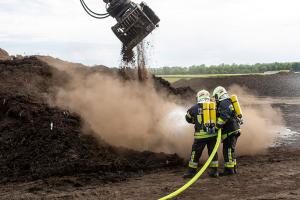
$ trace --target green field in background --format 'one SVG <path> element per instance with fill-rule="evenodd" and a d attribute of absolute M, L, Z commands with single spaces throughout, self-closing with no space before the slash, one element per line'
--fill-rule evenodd
<path fill-rule="evenodd" d="M 155 76 L 160 77 L 166 80 L 171 83 L 173 83 L 182 79 L 189 80 L 193 78 L 201 78 L 218 77 L 223 77 L 234 76 L 251 75 L 258 75 L 256 74 L 202 74 L 200 75 L 157 75 Z M 262 75 L 264 74 L 259 74 Z"/>
<path fill-rule="evenodd" d="M 291 71 L 287 70 L 280 70 L 278 71 L 270 71 L 263 73 L 258 73 L 240 74 L 207 74 L 189 75 L 157 75 L 155 76 L 160 77 L 166 80 L 171 83 L 173 83 L 182 79 L 187 80 L 189 80 L 193 78 L 202 78 L 219 77 L 224 77 L 237 76 L 254 75 L 270 75 L 280 73 L 288 73 Z"/>

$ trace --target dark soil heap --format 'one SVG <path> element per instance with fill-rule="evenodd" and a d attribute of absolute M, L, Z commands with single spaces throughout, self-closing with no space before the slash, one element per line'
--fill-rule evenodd
<path fill-rule="evenodd" d="M 156 89 L 159 91 L 164 91 L 177 96 L 178 96 L 182 97 L 180 98 L 186 101 L 194 100 L 195 96 L 195 91 L 188 86 L 182 87 L 176 87 L 178 88 L 172 87 L 172 86 L 169 82 L 164 79 L 160 77 L 155 77 L 154 75 Z"/>
<path fill-rule="evenodd" d="M 191 86 L 193 90 L 198 90 L 202 88 L 212 91 L 216 86 L 220 85 L 227 88 L 228 87 L 235 84 L 241 86 L 246 87 L 252 90 L 257 92 L 258 95 L 263 96 L 288 97 L 300 97 L 300 74 L 292 73 L 281 72 L 281 73 L 270 75 L 246 75 L 238 76 L 218 77 L 198 78 L 194 78 L 190 80 L 179 80 L 172 85 L 175 87 L 180 87 Z"/>
<path fill-rule="evenodd" d="M 82 175 L 86 176 L 91 175 L 107 181 L 111 181 L 123 179 L 135 172 L 141 172 L 145 170 L 157 170 L 163 168 L 176 166 L 181 164 L 182 160 L 176 155 L 159 154 L 150 152 L 140 152 L 111 146 L 103 142 L 96 141 L 92 136 L 81 134 L 82 122 L 81 117 L 56 107 L 50 107 L 46 102 L 47 96 L 51 95 L 53 86 L 62 83 L 66 77 L 61 73 L 35 57 L 26 57 L 26 58 L 10 60 L 0 61 L 0 182 L 15 181 L 26 181 L 34 179 L 40 179 L 53 176 Z"/>

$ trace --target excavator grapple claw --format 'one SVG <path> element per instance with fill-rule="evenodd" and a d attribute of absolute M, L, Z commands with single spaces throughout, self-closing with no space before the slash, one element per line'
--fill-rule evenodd
<path fill-rule="evenodd" d="M 135 47 L 139 43 L 157 27 L 160 20 L 152 10 L 152 9 L 143 2 L 140 4 L 136 4 L 131 2 L 131 6 L 121 17 L 117 19 L 118 23 L 112 27 L 112 30 L 119 39 L 126 47 L 127 49 L 131 49 Z"/>
<path fill-rule="evenodd" d="M 103 0 L 106 5 L 106 9 L 107 13 L 97 13 L 91 10 L 86 4 L 84 0 L 80 0 L 82 6 L 89 16 L 98 19 L 104 19 L 110 16 L 116 19 L 117 24 L 112 27 L 112 30 L 119 39 L 123 44 L 123 48 L 127 50 L 131 50 L 145 38 L 149 34 L 157 27 L 160 20 L 150 7 L 143 2 L 139 4 L 135 3 L 130 0 Z"/>

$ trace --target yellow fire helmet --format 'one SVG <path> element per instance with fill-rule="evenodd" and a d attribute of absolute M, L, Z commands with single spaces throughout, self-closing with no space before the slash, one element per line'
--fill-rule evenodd
<path fill-rule="evenodd" d="M 229 97 L 229 96 L 225 88 L 221 86 L 219 86 L 215 88 L 213 92 L 213 97 L 214 97 L 216 101 L 221 101 L 225 99 L 228 99 Z"/>
<path fill-rule="evenodd" d="M 200 90 L 197 94 L 196 98 L 197 102 L 197 103 L 210 102 L 210 93 L 208 91 L 204 90 Z"/>

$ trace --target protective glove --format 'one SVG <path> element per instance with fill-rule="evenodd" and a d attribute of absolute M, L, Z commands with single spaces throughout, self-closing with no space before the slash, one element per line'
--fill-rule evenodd
<path fill-rule="evenodd" d="M 186 115 L 185 118 L 188 123 L 195 124 L 195 122 L 193 118 L 189 117 Z"/>

